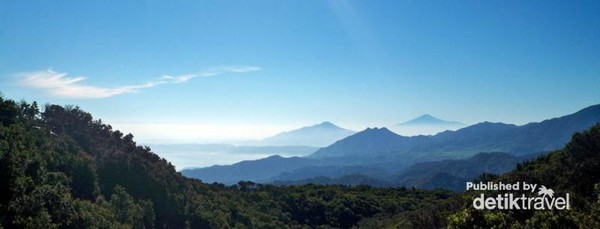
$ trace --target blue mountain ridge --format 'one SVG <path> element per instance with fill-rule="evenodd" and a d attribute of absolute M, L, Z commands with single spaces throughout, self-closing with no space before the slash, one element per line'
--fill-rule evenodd
<path fill-rule="evenodd" d="M 404 170 L 418 163 L 448 160 L 463 160 L 483 152 L 502 152 L 515 157 L 524 159 L 527 155 L 559 149 L 568 142 L 573 134 L 589 128 L 600 121 L 600 105 L 594 105 L 569 115 L 519 126 L 511 124 L 484 122 L 473 125 L 454 131 L 447 131 L 431 136 L 423 136 L 407 137 L 398 135 L 385 128 L 368 128 L 325 147 L 306 157 L 289 159 L 279 157 L 239 163 L 228 166 L 213 167 L 181 171 L 185 176 L 206 180 L 209 176 L 212 181 L 228 183 L 244 180 L 267 182 L 278 180 L 282 182 L 303 180 L 321 176 L 328 177 L 334 180 L 342 176 L 355 175 L 362 175 L 376 179 L 384 183 L 399 184 L 402 179 L 397 176 Z M 459 177 L 451 174 L 443 175 L 434 175 L 438 177 Z M 241 176 L 231 171 L 243 171 L 247 171 Z M 261 176 L 253 176 L 252 173 L 257 173 Z M 264 164 L 263 160 L 268 161 L 268 165 Z M 374 174 L 369 171 L 379 171 Z"/>

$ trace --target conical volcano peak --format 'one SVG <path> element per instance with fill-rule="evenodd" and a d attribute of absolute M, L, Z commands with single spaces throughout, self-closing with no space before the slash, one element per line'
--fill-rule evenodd
<path fill-rule="evenodd" d="M 461 123 L 454 121 L 448 121 L 437 118 L 429 114 L 424 114 L 420 116 L 411 120 L 404 122 L 398 125 L 440 125 L 457 124 L 461 124 Z"/>
<path fill-rule="evenodd" d="M 340 128 L 340 127 L 328 121 L 325 121 L 321 123 L 314 126 L 320 127 L 327 128 Z"/>

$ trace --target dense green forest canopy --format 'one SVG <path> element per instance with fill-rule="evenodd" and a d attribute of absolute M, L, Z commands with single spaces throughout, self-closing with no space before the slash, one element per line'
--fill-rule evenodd
<path fill-rule="evenodd" d="M 324 185 L 279 186 L 240 182 L 232 187 L 217 183 L 209 184 L 183 177 L 170 163 L 153 153 L 150 148 L 137 145 L 130 134 L 124 134 L 74 106 L 45 105 L 42 113 L 37 103 L 16 102 L 0 96 L 0 228 L 248 228 L 348 228 L 357 226 L 365 228 L 397 227 L 418 228 L 511 228 L 567 228 L 571 227 L 600 228 L 600 125 L 576 135 L 565 148 L 521 165 L 514 171 L 500 176 L 485 174 L 478 179 L 486 181 L 524 181 L 542 183 L 557 190 L 557 194 L 570 193 L 573 201 L 572 209 L 567 211 L 486 211 L 473 209 L 470 204 L 476 192 L 457 194 L 442 190 L 417 190 L 413 188 L 376 188 L 362 185 L 356 186 Z"/>
<path fill-rule="evenodd" d="M 37 103 L 16 102 L 0 97 L 0 223 L 0 227 L 39 228 L 217 228 L 225 227 L 247 228 L 282 228 L 298 226 L 347 228 L 357 224 L 363 219 L 380 215 L 390 215 L 405 211 L 422 208 L 452 196 L 451 192 L 440 190 L 427 191 L 402 188 L 374 188 L 367 186 L 350 187 L 330 185 L 276 186 L 242 182 L 232 186 L 226 186 L 218 183 L 208 184 L 183 177 L 170 163 L 154 154 L 150 148 L 136 145 L 131 134 L 124 134 L 74 106 L 46 105 L 41 113 Z"/>
<path fill-rule="evenodd" d="M 508 183 L 523 182 L 538 184 L 542 184 L 556 191 L 555 195 L 564 196 L 567 192 L 571 198 L 571 210 L 544 210 L 540 211 L 524 210 L 496 211 L 473 210 L 471 199 L 482 192 L 468 192 L 463 195 L 463 200 L 469 200 L 463 202 L 460 210 L 451 214 L 447 219 L 450 227 L 458 228 L 473 227 L 489 228 L 494 226 L 502 228 L 510 227 L 515 228 L 600 228 L 600 123 L 585 132 L 575 134 L 570 142 L 561 150 L 540 157 L 536 160 L 520 164 L 516 170 L 502 175 L 492 181 Z M 493 191 L 486 191 L 487 195 L 498 195 Z"/>
<path fill-rule="evenodd" d="M 383 227 L 391 225 L 401 225 L 408 227 L 437 228 L 441 227 L 452 228 L 600 228 L 600 123 L 588 130 L 574 135 L 571 140 L 563 149 L 541 156 L 534 160 L 519 164 L 515 170 L 501 175 L 483 174 L 474 182 L 487 182 L 511 184 L 522 182 L 544 185 L 554 190 L 556 196 L 564 196 L 569 193 L 571 201 L 571 210 L 476 210 L 473 206 L 473 200 L 483 193 L 487 196 L 496 196 L 507 191 L 468 191 L 424 208 L 411 211 L 401 212 L 394 216 L 378 216 L 364 220 L 360 223 L 369 227 Z"/>

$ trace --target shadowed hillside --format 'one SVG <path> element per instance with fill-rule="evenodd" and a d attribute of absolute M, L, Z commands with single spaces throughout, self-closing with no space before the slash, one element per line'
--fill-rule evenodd
<path fill-rule="evenodd" d="M 0 228 L 247 228 L 330 227 L 347 228 L 357 224 L 360 220 L 390 212 L 395 213 L 423 208 L 451 195 L 448 191 L 431 191 L 398 189 L 378 189 L 365 186 L 358 187 L 310 185 L 283 187 L 243 182 L 230 186 L 216 183 L 206 184 L 196 180 L 183 177 L 170 163 L 154 154 L 150 148 L 136 145 L 132 134 L 124 134 L 76 107 L 47 105 L 41 113 L 36 103 L 18 103 L 0 97 L 0 194 Z"/>
<path fill-rule="evenodd" d="M 512 171 L 499 176 L 487 174 L 482 174 L 475 181 L 511 184 L 519 182 L 542 185 L 552 190 L 552 196 L 564 196 L 568 193 L 570 197 L 570 210 L 479 210 L 473 208 L 473 199 L 483 194 L 489 197 L 510 193 L 521 195 L 522 191 L 498 191 L 490 190 L 482 191 L 472 190 L 423 209 L 395 214 L 382 215 L 361 221 L 359 225 L 365 227 L 388 227 L 392 225 L 409 228 L 534 228 L 600 228 L 600 123 L 583 132 L 574 134 L 568 144 L 562 149 L 539 157 L 534 160 L 520 164 Z M 546 188 L 541 188 L 528 195 L 533 195 Z"/>

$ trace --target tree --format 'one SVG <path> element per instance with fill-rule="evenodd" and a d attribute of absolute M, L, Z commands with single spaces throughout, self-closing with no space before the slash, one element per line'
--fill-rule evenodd
<path fill-rule="evenodd" d="M 10 100 L 4 100 L 0 95 L 0 124 L 5 125 L 3 126 L 8 126 L 16 122 L 19 115 L 19 110 L 17 105 L 14 101 Z"/>

